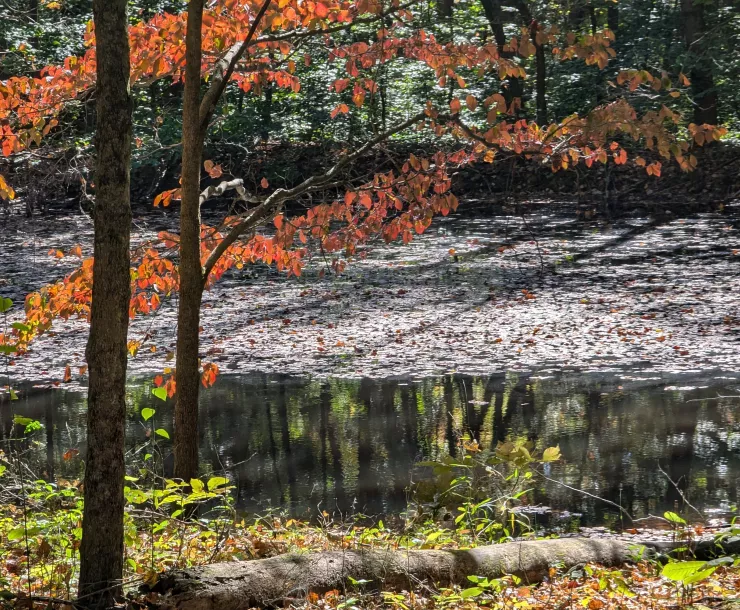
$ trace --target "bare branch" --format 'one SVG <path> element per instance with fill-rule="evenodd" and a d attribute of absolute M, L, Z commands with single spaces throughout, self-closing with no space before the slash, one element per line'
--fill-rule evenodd
<path fill-rule="evenodd" d="M 216 185 L 210 186 L 200 193 L 199 204 L 202 205 L 209 199 L 223 195 L 226 191 L 234 189 L 237 192 L 239 199 L 252 203 L 256 203 L 261 200 L 248 196 L 246 189 L 244 187 L 242 179 L 232 179 L 234 180 L 224 181 Z"/>

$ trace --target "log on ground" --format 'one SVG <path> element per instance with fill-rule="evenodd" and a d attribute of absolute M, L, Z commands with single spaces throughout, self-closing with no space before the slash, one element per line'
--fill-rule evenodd
<path fill-rule="evenodd" d="M 321 593 L 334 589 L 343 590 L 350 587 L 350 579 L 368 581 L 367 587 L 373 590 L 412 590 L 422 582 L 435 586 L 468 585 L 468 575 L 496 578 L 509 574 L 517 575 L 528 583 L 541 581 L 553 566 L 567 569 L 588 563 L 610 566 L 619 566 L 641 557 L 668 552 L 678 544 L 667 542 L 637 542 L 611 538 L 599 539 L 576 537 L 505 543 L 466 550 L 352 550 L 282 555 L 266 559 L 215 564 L 164 573 L 151 590 L 161 594 L 157 603 L 162 610 L 233 610 L 269 606 L 283 606 L 286 601 L 302 599 L 310 592 Z M 713 542 L 698 544 L 694 550 L 697 557 L 709 558 L 723 553 Z M 723 552 L 740 552 L 740 544 L 734 543 Z"/>

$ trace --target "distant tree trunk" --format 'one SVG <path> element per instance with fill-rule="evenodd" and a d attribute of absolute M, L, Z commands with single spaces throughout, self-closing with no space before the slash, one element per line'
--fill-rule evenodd
<path fill-rule="evenodd" d="M 617 35 L 619 27 L 619 7 L 617 3 L 609 2 L 607 9 L 607 26 L 610 31 Z"/>
<path fill-rule="evenodd" d="M 203 288 L 203 276 L 200 258 L 200 171 L 204 135 L 201 127 L 200 110 L 201 57 L 203 0 L 190 0 L 188 6 L 186 41 L 186 60 L 183 102 L 182 167 L 180 225 L 180 290 L 178 316 L 176 368 L 175 440 L 174 445 L 174 476 L 187 481 L 198 476 L 198 401 L 200 380 L 198 355 L 199 344 L 200 311 Z"/>
<path fill-rule="evenodd" d="M 50 401 L 48 401 L 45 406 L 44 426 L 46 429 L 46 480 L 53 482 L 55 481 L 54 469 L 54 412 L 56 405 Z"/>
<path fill-rule="evenodd" d="M 452 0 L 438 0 L 437 7 L 439 14 L 444 17 L 448 17 L 452 16 L 454 1 Z"/>
<path fill-rule="evenodd" d="M 514 53 L 504 50 L 507 43 L 503 25 L 503 17 L 501 5 L 501 0 L 481 0 L 482 5 L 496 42 L 498 52 L 500 56 L 506 59 L 513 59 Z M 504 89 L 504 95 L 508 108 L 516 98 L 519 100 L 519 107 L 522 108 L 522 103 L 523 89 L 521 79 L 517 78 L 508 78 L 508 87 Z"/>
<path fill-rule="evenodd" d="M 535 58 L 536 80 L 535 87 L 536 109 L 536 120 L 538 125 L 542 126 L 547 124 L 547 100 L 546 96 L 547 86 L 546 79 L 547 75 L 546 70 L 546 58 L 544 45 L 538 39 L 538 34 L 540 30 L 540 26 L 534 18 L 526 0 L 510 0 L 519 13 L 523 24 L 529 28 L 531 40 L 535 48 Z"/>
<path fill-rule="evenodd" d="M 717 94 L 714 84 L 711 61 L 706 57 L 703 39 L 705 36 L 704 3 L 697 0 L 681 0 L 681 22 L 683 26 L 684 39 L 692 61 L 690 73 L 691 89 L 695 105 L 693 117 L 694 122 L 698 124 L 718 124 L 718 119 L 717 107 L 718 103 Z"/>
<path fill-rule="evenodd" d="M 272 124 L 273 85 L 269 82 L 265 85 L 264 92 L 264 101 L 261 114 L 261 139 L 266 144 L 269 140 Z"/>
<path fill-rule="evenodd" d="M 537 34 L 539 29 L 536 22 L 532 21 L 530 28 L 531 37 L 536 50 L 535 54 L 536 70 L 536 110 L 537 124 L 543 126 L 547 124 L 548 120 L 546 90 L 547 85 L 546 82 L 546 61 L 544 45 L 537 41 Z"/>
<path fill-rule="evenodd" d="M 130 297 L 130 153 L 132 133 L 132 100 L 129 89 L 130 65 L 126 0 L 93 0 L 93 10 L 97 44 L 96 124 L 95 147 L 97 157 L 95 170 L 96 196 L 94 211 L 94 259 L 90 333 L 86 350 L 89 372 L 86 467 L 85 472 L 79 592 L 82 604 L 89 607 L 109 607 L 121 592 L 123 553 L 125 390 L 126 385 L 128 312 Z"/>
<path fill-rule="evenodd" d="M 588 7 L 591 29 L 592 35 L 595 36 L 597 32 L 598 25 L 595 7 L 591 3 Z"/>

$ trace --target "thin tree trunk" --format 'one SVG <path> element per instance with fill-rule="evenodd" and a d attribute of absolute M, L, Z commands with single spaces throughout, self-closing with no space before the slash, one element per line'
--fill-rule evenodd
<path fill-rule="evenodd" d="M 609 30 L 613 32 L 616 36 L 618 32 L 619 26 L 619 7 L 617 3 L 609 3 L 607 9 L 607 26 Z"/>
<path fill-rule="evenodd" d="M 535 57 L 536 65 L 536 108 L 537 124 L 543 126 L 547 124 L 548 120 L 546 89 L 546 61 L 544 45 L 537 42 L 537 27 L 533 24 L 531 28 L 531 36 L 536 49 Z"/>
<path fill-rule="evenodd" d="M 132 100 L 129 89 L 130 64 L 126 0 L 94 0 L 93 9 L 97 46 L 96 168 L 95 172 L 96 194 L 94 213 L 94 261 L 90 332 L 86 352 L 89 373 L 86 466 L 84 484 L 84 506 L 79 589 L 80 601 L 89 607 L 108 607 L 121 592 L 123 552 L 125 392 L 127 360 L 126 342 L 129 318 L 130 284 L 130 153 L 132 133 Z"/>
<path fill-rule="evenodd" d="M 174 476 L 187 481 L 198 476 L 198 400 L 200 380 L 198 355 L 199 345 L 200 310 L 203 287 L 203 276 L 200 259 L 200 170 L 203 142 L 203 133 L 200 117 L 200 82 L 203 0 L 190 0 L 188 6 L 186 41 L 186 62 L 183 107 L 182 164 L 180 226 L 180 296 L 179 300 L 176 369 L 177 393 L 175 412 Z"/>
<path fill-rule="evenodd" d="M 538 22 L 534 18 L 526 0 L 510 0 L 519 13 L 523 24 L 529 28 L 531 40 L 535 48 L 535 57 L 536 79 L 535 87 L 536 109 L 536 120 L 538 125 L 543 126 L 547 124 L 547 103 L 546 92 L 547 88 L 546 77 L 546 57 L 544 45 L 539 42 L 538 35 L 540 28 Z"/>
<path fill-rule="evenodd" d="M 261 115 L 261 138 L 263 143 L 267 144 L 270 136 L 272 125 L 273 86 L 269 81 L 265 86 L 264 91 L 264 100 Z"/>
<path fill-rule="evenodd" d="M 239 59 L 243 55 L 270 3 L 266 0 L 255 17 L 246 38 L 236 52 L 221 59 L 211 74 L 210 85 L 202 99 L 200 95 L 201 80 L 203 0 L 189 0 L 186 37 L 186 54 L 185 83 L 183 97 L 183 116 L 180 233 L 180 298 L 178 312 L 178 325 L 176 369 L 177 393 L 175 412 L 174 476 L 187 481 L 198 476 L 198 401 L 200 378 L 198 353 L 199 348 L 200 309 L 205 279 L 200 259 L 200 167 L 204 140 L 210 119 Z"/>
<path fill-rule="evenodd" d="M 506 59 L 512 59 L 515 54 L 509 51 L 504 50 L 507 43 L 503 25 L 503 14 L 501 6 L 501 0 L 481 0 L 485 13 L 495 39 L 499 55 Z M 517 98 L 519 101 L 519 108 L 522 108 L 522 104 L 523 88 L 521 79 L 510 77 L 508 80 L 508 87 L 505 87 L 503 92 L 508 108 Z"/>
<path fill-rule="evenodd" d="M 693 121 L 698 124 L 718 124 L 718 119 L 717 107 L 718 103 L 717 94 L 714 84 L 711 61 L 706 57 L 703 39 L 705 37 L 704 4 L 695 0 L 681 0 L 681 22 L 683 26 L 684 37 L 692 64 L 690 72 L 691 88 L 694 104 Z"/>

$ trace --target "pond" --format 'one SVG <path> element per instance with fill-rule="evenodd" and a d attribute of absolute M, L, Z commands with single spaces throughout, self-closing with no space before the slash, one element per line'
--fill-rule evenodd
<path fill-rule="evenodd" d="M 531 503 L 579 514 L 582 524 L 606 524 L 618 519 L 615 507 L 570 489 L 576 488 L 619 504 L 637 518 L 683 507 L 681 495 L 666 477 L 675 480 L 689 501 L 700 509 L 728 510 L 737 503 L 740 476 L 740 380 L 736 374 L 713 373 L 669 375 L 613 373 L 540 372 L 536 374 L 515 372 L 479 377 L 453 375 L 429 378 L 363 379 L 316 379 L 263 374 L 221 376 L 214 387 L 202 392 L 200 445 L 203 465 L 212 471 L 226 471 L 236 486 L 238 507 L 249 514 L 275 508 L 303 517 L 322 511 L 388 516 L 397 515 L 407 507 L 412 482 L 430 474 L 417 466 L 419 461 L 457 454 L 460 435 L 468 433 L 487 449 L 504 440 L 525 437 L 534 440 L 540 449 L 559 444 L 564 459 L 548 466 L 548 481 L 539 481 L 532 493 Z M 43 476 L 80 477 L 85 449 L 85 395 L 80 391 L 60 390 L 27 395 L 19 401 L 1 404 L 4 437 L 10 433 L 13 413 L 35 418 L 45 425 L 29 447 Z M 155 427 L 172 431 L 172 406 L 153 397 L 147 380 L 129 386 L 128 453 L 138 452 L 147 435 L 139 411 L 145 407 L 156 408 Z M 165 453 L 171 445 L 163 440 Z"/>

